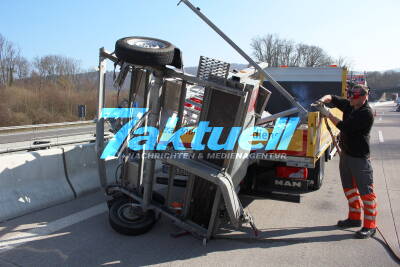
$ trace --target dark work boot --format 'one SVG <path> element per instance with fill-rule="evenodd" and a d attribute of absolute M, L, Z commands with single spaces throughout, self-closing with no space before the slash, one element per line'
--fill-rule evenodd
<path fill-rule="evenodd" d="M 343 228 L 360 227 L 362 223 L 362 221 L 361 220 L 357 220 L 345 219 L 347 220 L 342 220 L 338 221 L 337 226 Z"/>
<path fill-rule="evenodd" d="M 355 235 L 356 237 L 357 238 L 362 239 L 366 239 L 374 236 L 376 232 L 376 228 L 367 228 L 363 227 L 361 230 L 357 231 Z"/>

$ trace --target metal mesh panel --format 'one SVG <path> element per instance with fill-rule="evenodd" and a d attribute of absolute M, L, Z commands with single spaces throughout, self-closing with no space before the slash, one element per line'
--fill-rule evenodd
<path fill-rule="evenodd" d="M 214 59 L 202 56 L 201 55 L 198 68 L 197 77 L 204 80 L 208 80 L 210 76 L 214 76 L 220 77 L 225 79 L 227 78 L 230 66 L 228 63 Z"/>
<path fill-rule="evenodd" d="M 189 172 L 186 170 L 176 167 L 175 170 L 175 175 L 184 176 L 189 176 Z M 162 168 L 162 172 L 167 174 L 169 170 L 170 166 L 169 164 L 163 163 Z"/>

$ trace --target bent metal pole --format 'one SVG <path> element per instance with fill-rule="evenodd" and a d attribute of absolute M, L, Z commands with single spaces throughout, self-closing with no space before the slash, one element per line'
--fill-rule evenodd
<path fill-rule="evenodd" d="M 185 4 L 195 13 L 206 23 L 229 44 L 243 57 L 253 66 L 281 93 L 284 97 L 290 101 L 293 106 L 297 107 L 301 115 L 299 116 L 305 115 L 307 112 L 303 106 L 295 100 L 289 92 L 288 92 L 263 69 L 249 56 L 239 47 L 225 34 L 214 24 L 201 12 L 199 8 L 197 8 L 191 4 L 189 0 L 180 0 L 178 5 L 182 2 Z"/>

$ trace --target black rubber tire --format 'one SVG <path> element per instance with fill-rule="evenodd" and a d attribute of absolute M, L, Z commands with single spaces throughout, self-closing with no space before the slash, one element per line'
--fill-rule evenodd
<path fill-rule="evenodd" d="M 248 193 L 252 191 L 252 187 L 255 182 L 257 170 L 257 166 L 258 165 L 254 164 L 250 166 L 249 166 L 246 173 L 245 177 L 243 179 L 240 184 L 240 192 L 243 193 Z"/>
<path fill-rule="evenodd" d="M 161 205 L 164 205 L 165 204 L 165 200 L 164 196 L 159 193 L 155 191 L 153 191 L 152 198 L 153 201 Z"/>
<path fill-rule="evenodd" d="M 310 168 L 309 167 L 308 172 L 309 170 L 308 179 L 314 182 L 313 183 L 311 186 L 311 189 L 316 190 L 320 189 L 322 185 L 324 176 L 325 165 L 325 161 L 323 157 L 322 157 L 316 162 L 315 167 L 316 168 Z"/>
<path fill-rule="evenodd" d="M 324 154 L 324 155 L 325 162 L 328 162 L 329 161 L 329 157 L 332 150 L 333 144 L 331 144 L 326 150 Z"/>
<path fill-rule="evenodd" d="M 115 53 L 119 60 L 133 64 L 137 65 L 150 66 L 155 66 L 174 65 L 174 59 L 176 51 L 176 47 L 170 43 L 166 41 L 158 39 L 145 37 L 137 37 L 127 37 L 119 39 L 116 43 L 115 48 Z M 148 48 L 136 46 L 128 42 L 141 41 L 139 40 L 153 41 L 160 42 L 166 46 L 162 48 Z"/>
<path fill-rule="evenodd" d="M 114 201 L 111 206 L 109 210 L 109 221 L 112 228 L 117 232 L 124 235 L 138 235 L 143 234 L 149 231 L 154 225 L 156 221 L 155 215 L 154 211 L 150 210 L 146 212 L 139 212 L 140 207 L 138 207 L 138 215 L 137 219 L 126 218 L 123 213 L 123 209 L 131 203 L 133 202 L 128 199 L 122 198 Z"/>

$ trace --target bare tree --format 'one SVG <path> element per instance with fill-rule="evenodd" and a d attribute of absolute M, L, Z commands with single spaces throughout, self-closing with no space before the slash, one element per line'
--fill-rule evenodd
<path fill-rule="evenodd" d="M 36 57 L 33 62 L 33 72 L 35 77 L 36 75 L 39 79 L 39 91 L 42 86 L 44 81 L 58 82 L 65 84 L 73 84 L 76 80 L 76 74 L 80 72 L 79 62 L 74 59 L 57 55 L 47 55 L 42 57 Z"/>
<path fill-rule="evenodd" d="M 30 73 L 30 64 L 28 60 L 21 56 L 17 58 L 16 63 L 16 68 L 15 72 L 16 74 L 18 79 L 23 79 L 28 78 L 28 77 Z"/>
<path fill-rule="evenodd" d="M 4 37 L 0 34 L 0 86 L 3 85 L 5 85 L 5 71 L 4 57 L 5 57 L 4 53 L 4 49 L 6 45 L 6 41 Z"/>
<path fill-rule="evenodd" d="M 263 61 L 267 62 L 271 65 L 272 65 L 275 57 L 274 55 L 276 52 L 276 47 L 275 41 L 277 37 L 271 34 L 267 35 L 268 36 L 254 38 L 251 43 L 251 47 L 253 48 L 253 53 L 257 60 L 259 61 Z"/>
<path fill-rule="evenodd" d="M 16 66 L 17 62 L 20 57 L 20 52 L 19 48 L 14 45 L 13 43 L 8 41 L 0 34 L 0 85 L 12 85 L 14 78 L 14 73 L 16 70 Z"/>
<path fill-rule="evenodd" d="M 291 58 L 294 58 L 295 46 L 293 41 L 289 40 L 284 40 L 283 43 L 283 45 L 281 53 L 281 63 L 284 65 L 291 66 L 295 65 L 293 63 L 293 59 Z"/>
<path fill-rule="evenodd" d="M 352 63 L 350 59 L 349 61 L 349 59 L 345 57 L 339 56 L 335 61 L 336 65 L 338 65 L 340 67 L 344 67 L 348 69 L 351 69 L 352 67 Z"/>
<path fill-rule="evenodd" d="M 400 88 L 400 72 L 392 71 L 379 72 L 375 71 L 377 72 L 368 72 L 367 75 L 367 81 L 369 86 L 374 89 L 381 90 L 397 88 Z"/>
<path fill-rule="evenodd" d="M 266 61 L 266 59 L 264 55 L 265 51 L 264 52 L 263 44 L 260 38 L 258 36 L 257 38 L 253 38 L 253 39 L 250 45 L 253 51 L 253 54 L 256 60 L 261 61 Z"/>
<path fill-rule="evenodd" d="M 311 67 L 321 66 L 328 65 L 332 63 L 332 59 L 324 52 L 322 48 L 316 46 L 312 46 L 306 45 L 306 47 L 304 55 L 304 63 L 303 61 L 304 66 Z"/>
<path fill-rule="evenodd" d="M 257 37 L 252 40 L 251 45 L 254 57 L 259 61 L 265 61 L 272 67 L 283 65 L 292 66 L 304 66 L 311 67 L 327 65 L 331 64 L 332 60 L 322 48 L 315 46 L 300 43 L 296 44 L 294 41 L 280 38 L 277 35 L 269 34 L 263 37 Z"/>
<path fill-rule="evenodd" d="M 46 79 L 50 80 L 55 77 L 56 73 L 55 69 L 56 65 L 55 56 L 44 56 L 42 57 L 36 57 L 33 62 L 33 64 L 34 70 L 41 79 Z"/>
<path fill-rule="evenodd" d="M 58 55 L 45 55 L 47 56 L 39 57 L 35 58 L 33 63 L 34 69 L 39 75 L 47 79 L 51 80 L 60 76 L 71 76 L 75 75 L 79 72 L 80 68 L 79 66 L 79 62 L 74 59 Z"/>

